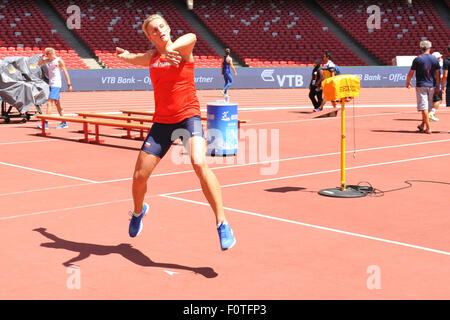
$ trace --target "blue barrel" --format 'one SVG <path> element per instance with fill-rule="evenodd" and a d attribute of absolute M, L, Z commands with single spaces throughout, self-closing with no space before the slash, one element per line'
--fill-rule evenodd
<path fill-rule="evenodd" d="M 225 101 L 215 101 L 217 102 L 207 104 L 207 153 L 212 156 L 219 156 L 236 155 L 238 150 L 238 104 Z"/>

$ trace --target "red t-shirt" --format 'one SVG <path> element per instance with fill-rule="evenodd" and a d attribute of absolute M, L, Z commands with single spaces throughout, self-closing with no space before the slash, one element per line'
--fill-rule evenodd
<path fill-rule="evenodd" d="M 196 93 L 196 89 L 194 79 L 194 62 L 181 62 L 178 67 L 173 66 L 169 64 L 166 59 L 161 57 L 160 53 L 156 53 L 151 57 L 149 67 L 150 75 L 154 90 L 155 106 L 155 113 L 153 118 L 154 122 L 163 123 L 177 123 L 194 116 L 200 116 L 200 104 Z"/>

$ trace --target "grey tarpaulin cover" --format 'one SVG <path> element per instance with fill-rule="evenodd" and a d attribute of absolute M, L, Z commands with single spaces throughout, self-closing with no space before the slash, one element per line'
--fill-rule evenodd
<path fill-rule="evenodd" d="M 16 107 L 19 112 L 24 114 L 34 105 L 42 105 L 46 104 L 49 96 L 48 75 L 48 70 L 46 66 L 39 67 L 38 62 L 41 55 L 35 55 L 30 57 L 6 57 L 0 60 L 0 99 L 5 101 L 12 106 Z"/>

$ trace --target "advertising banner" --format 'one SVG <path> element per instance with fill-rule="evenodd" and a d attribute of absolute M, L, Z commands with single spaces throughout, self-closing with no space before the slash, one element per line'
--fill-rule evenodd
<path fill-rule="evenodd" d="M 74 91 L 114 91 L 153 90 L 148 69 L 103 69 L 99 70 L 69 70 Z M 268 88 L 272 89 L 287 88 L 308 88 L 311 78 L 312 67 L 294 67 L 292 68 L 237 68 L 238 75 L 233 77 L 232 89 Z M 340 67 L 342 74 L 357 75 L 360 79 L 361 87 L 404 87 L 410 67 L 381 66 L 380 67 Z M 195 81 L 197 89 L 201 90 L 208 89 L 221 90 L 225 84 L 220 68 L 197 68 L 195 72 Z M 68 89 L 65 82 L 62 90 Z M 413 77 L 413 86 L 416 81 Z"/>

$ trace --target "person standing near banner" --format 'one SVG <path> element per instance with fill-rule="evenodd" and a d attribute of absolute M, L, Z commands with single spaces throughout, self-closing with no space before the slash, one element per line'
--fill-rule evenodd
<path fill-rule="evenodd" d="M 197 39 L 194 33 L 184 34 L 173 42 L 170 35 L 171 30 L 166 20 L 158 14 L 150 15 L 144 22 L 142 28 L 148 40 L 152 42 L 155 48 L 143 53 L 133 54 L 121 48 L 116 48 L 117 57 L 129 63 L 148 67 L 154 90 L 155 106 L 154 122 L 148 135 L 142 146 L 137 159 L 133 176 L 132 191 L 134 208 L 129 226 L 129 236 L 136 237 L 141 231 L 143 226 L 142 219 L 149 210 L 149 205 L 144 202 L 148 180 L 153 171 L 170 148 L 173 140 L 182 135 L 182 141 L 190 156 L 191 163 L 200 183 L 203 192 L 215 215 L 218 233 L 222 250 L 230 249 L 236 242 L 233 232 L 225 216 L 222 201 L 222 195 L 219 183 L 215 175 L 208 166 L 206 159 L 206 144 L 200 116 L 200 104 L 197 96 L 194 79 L 194 63 L 193 50 Z"/>
<path fill-rule="evenodd" d="M 440 80 L 440 68 L 438 60 L 430 53 L 432 45 L 430 41 L 425 40 L 420 42 L 420 47 L 422 54 L 421 54 L 413 60 L 411 68 L 407 76 L 406 85 L 408 89 L 411 87 L 411 82 L 412 78 L 416 73 L 416 86 L 417 106 L 417 110 L 421 112 L 422 116 L 422 123 L 417 127 L 420 132 L 431 134 L 429 118 L 429 110 L 431 110 L 433 106 L 433 96 L 439 92 Z"/>
<path fill-rule="evenodd" d="M 324 79 L 326 79 L 332 77 L 336 75 L 336 66 L 332 60 L 332 56 L 330 52 L 326 51 L 324 54 L 323 59 L 325 65 L 321 67 L 324 73 Z M 326 99 L 323 99 L 318 111 L 321 111 L 326 103 Z M 337 107 L 336 106 L 336 101 L 331 101 L 333 108 Z"/>
<path fill-rule="evenodd" d="M 429 112 L 429 119 L 432 121 L 439 121 L 439 118 L 436 117 L 436 112 L 438 109 L 442 100 L 442 90 L 441 90 L 444 84 L 443 83 L 443 60 L 442 56 L 443 55 L 438 52 L 433 52 L 433 54 L 432 55 L 438 59 L 440 67 L 440 71 L 441 86 L 436 88 L 440 91 L 438 93 L 433 95 L 433 106 L 431 110 Z M 435 80 L 434 77 L 433 80 Z"/>
<path fill-rule="evenodd" d="M 60 94 L 62 83 L 61 70 L 64 74 L 67 82 L 69 92 L 73 91 L 72 90 L 72 86 L 69 75 L 66 68 L 65 64 L 62 58 L 56 56 L 56 52 L 54 48 L 45 48 L 44 53 L 41 57 L 38 63 L 39 66 L 46 64 L 48 68 L 49 86 L 50 91 L 47 106 L 47 114 L 51 114 L 53 105 L 56 105 L 58 112 L 61 117 L 64 116 L 64 111 L 61 105 L 60 100 Z M 63 121 L 58 125 L 56 127 L 57 129 L 68 128 L 67 122 Z M 47 120 L 45 123 L 46 128 L 48 128 Z M 39 125 L 40 130 L 42 125 Z"/>
<path fill-rule="evenodd" d="M 450 89 L 448 83 L 448 72 L 450 65 L 450 45 L 448 45 L 447 50 L 447 57 L 448 58 L 444 59 L 443 65 L 443 69 L 442 88 L 442 92 L 445 92 L 446 98 L 446 107 L 450 107 Z"/>
<path fill-rule="evenodd" d="M 314 61 L 314 67 L 312 71 L 311 80 L 309 88 L 310 90 L 309 97 L 313 105 L 314 109 L 313 111 L 316 112 L 320 111 L 319 107 L 321 106 L 323 98 L 322 83 L 325 77 L 324 76 L 324 71 L 321 69 L 320 60 L 318 59 Z"/>
<path fill-rule="evenodd" d="M 226 96 L 224 97 L 228 97 L 228 93 L 227 92 L 228 88 L 232 85 L 233 81 L 232 75 L 231 74 L 231 70 L 233 70 L 235 76 L 237 76 L 237 72 L 233 64 L 233 61 L 230 55 L 231 53 L 230 49 L 226 47 L 225 52 L 225 54 L 224 59 L 222 63 L 222 74 L 224 78 L 225 84 L 222 93 Z"/>

